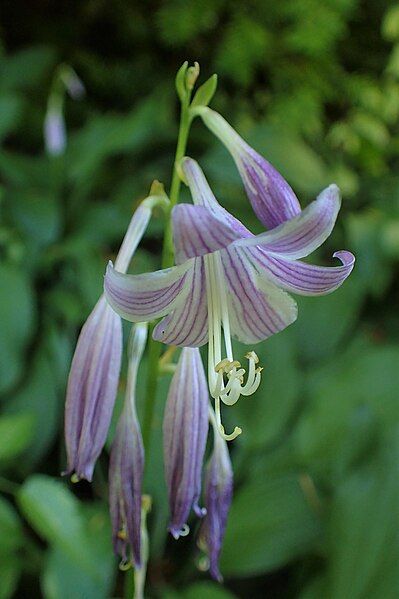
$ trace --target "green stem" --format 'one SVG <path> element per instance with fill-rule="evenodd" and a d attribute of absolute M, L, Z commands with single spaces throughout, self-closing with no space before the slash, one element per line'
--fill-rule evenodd
<path fill-rule="evenodd" d="M 180 178 L 176 169 L 176 165 L 185 154 L 190 126 L 192 120 L 189 111 L 190 98 L 188 94 L 186 100 L 182 102 L 179 131 L 176 149 L 171 186 L 169 195 L 170 203 L 169 210 L 166 214 L 166 226 L 163 245 L 162 264 L 163 269 L 173 266 L 174 262 L 174 255 L 172 233 L 170 218 L 170 213 L 172 209 L 178 202 L 181 184 Z M 152 332 L 155 324 L 151 324 L 149 331 L 149 352 L 147 382 L 142 431 L 144 445 L 147 455 L 149 452 L 152 422 L 154 413 L 158 382 L 159 366 L 159 360 L 161 353 L 162 344 L 152 339 Z"/>

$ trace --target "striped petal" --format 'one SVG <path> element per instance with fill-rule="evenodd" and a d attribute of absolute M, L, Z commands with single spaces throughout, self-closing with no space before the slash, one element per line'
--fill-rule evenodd
<path fill-rule="evenodd" d="M 227 250 L 222 250 L 221 255 L 227 287 L 227 298 L 231 329 L 234 336 L 243 343 L 250 344 L 259 342 L 282 330 L 297 319 L 297 303 L 285 292 L 280 289 L 270 280 L 258 274 L 245 250 L 238 248 L 232 247 Z"/>
<path fill-rule="evenodd" d="M 180 264 L 190 258 L 204 255 L 226 247 L 236 240 L 243 236 L 238 233 L 225 221 L 223 221 L 209 209 L 201 205 L 179 204 L 173 208 L 172 214 L 173 232 L 176 264 Z"/>
<path fill-rule="evenodd" d="M 259 219 L 267 228 L 271 229 L 292 218 L 299 214 L 301 209 L 298 199 L 290 186 L 272 165 L 245 142 L 221 115 L 211 109 L 201 107 L 198 111 L 206 126 L 217 136 L 230 152 L 239 171 L 253 209 Z"/>
<path fill-rule="evenodd" d="M 147 340 L 147 324 L 141 323 L 132 327 L 129 341 L 128 354 L 128 368 L 125 401 L 117 426 L 111 450 L 109 468 L 109 494 L 110 512 L 113 532 L 112 536 L 115 553 L 120 555 L 125 562 L 133 561 L 136 567 L 140 568 L 142 564 L 141 547 L 141 519 L 142 485 L 144 469 L 144 450 L 139 422 L 137 417 L 135 400 L 137 375 Z"/>
<path fill-rule="evenodd" d="M 175 538 L 179 537 L 186 525 L 189 514 L 192 507 L 198 516 L 203 516 L 204 512 L 198 505 L 201 489 L 201 474 L 208 430 L 208 389 L 207 382 L 199 351 L 195 348 L 183 348 L 174 376 L 172 379 L 165 408 L 163 427 L 165 474 L 167 484 L 171 516 L 169 530 Z"/>
<path fill-rule="evenodd" d="M 340 194 L 337 185 L 331 185 L 319 195 L 317 199 L 302 211 L 300 215 L 282 224 L 273 230 L 245 239 L 240 240 L 234 243 L 240 247 L 258 245 L 270 254 L 290 259 L 297 259 L 307 256 L 321 245 L 330 235 L 335 223 L 340 206 Z"/>
<path fill-rule="evenodd" d="M 65 438 L 68 460 L 67 474 L 74 472 L 78 478 L 91 481 L 95 463 L 105 443 L 116 397 L 121 363 L 122 343 L 122 327 L 120 317 L 112 311 L 102 295 L 81 330 L 74 355 L 68 380 L 65 413 Z"/>
<path fill-rule="evenodd" d="M 259 272 L 264 274 L 268 280 L 272 280 L 277 285 L 282 288 L 300 295 L 312 296 L 329 294 L 342 285 L 353 269 L 355 258 L 351 252 L 345 251 L 334 252 L 333 257 L 338 258 L 343 265 L 334 267 L 326 267 L 313 265 L 298 261 L 291 261 L 269 255 L 260 248 L 251 248 L 250 253 L 254 266 Z"/>
<path fill-rule="evenodd" d="M 177 303 L 172 313 L 164 318 L 155 328 L 153 334 L 153 338 L 164 343 L 184 347 L 199 347 L 206 343 L 208 339 L 206 287 L 203 258 L 195 258 L 192 277 L 187 285 L 189 288 L 188 294 L 184 296 L 183 300 Z"/>
<path fill-rule="evenodd" d="M 251 235 L 247 228 L 237 219 L 233 216 L 219 204 L 212 192 L 202 170 L 196 161 L 188 157 L 186 157 L 181 160 L 180 166 L 191 193 L 194 204 L 202 206 L 208 209 L 218 219 L 232 230 L 232 234 L 236 234 L 239 237 L 246 237 Z"/>
<path fill-rule="evenodd" d="M 184 301 L 190 288 L 189 282 L 192 276 L 193 261 L 188 261 L 179 266 L 139 275 L 122 274 L 114 269 L 112 263 L 108 263 L 104 284 L 104 289 L 107 300 L 115 312 L 127 320 L 134 322 L 148 321 L 165 315 L 173 310 L 178 300 Z"/>
<path fill-rule="evenodd" d="M 228 515 L 233 496 L 233 470 L 226 442 L 220 436 L 216 431 L 212 455 L 206 467 L 205 482 L 205 497 L 206 515 L 200 527 L 198 538 L 198 545 L 208 555 L 210 575 L 217 581 L 222 582 L 223 578 L 219 568 L 219 560 L 227 522 Z"/>

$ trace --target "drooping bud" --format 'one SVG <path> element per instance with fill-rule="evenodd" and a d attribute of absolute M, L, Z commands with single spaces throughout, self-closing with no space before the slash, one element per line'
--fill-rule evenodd
<path fill-rule="evenodd" d="M 72 99 L 79 99 L 84 95 L 85 91 L 84 85 L 77 75 L 73 68 L 68 65 L 64 64 L 58 67 L 54 76 L 51 90 L 49 96 L 47 110 L 44 123 L 44 138 L 46 151 L 51 156 L 58 156 L 64 153 L 66 148 L 67 140 L 64 112 L 64 99 L 65 91 L 67 91 Z"/>
<path fill-rule="evenodd" d="M 209 570 L 212 577 L 221 583 L 223 579 L 219 569 L 219 560 L 229 511 L 233 493 L 233 471 L 226 442 L 218 432 L 216 420 L 212 411 L 211 419 L 214 429 L 214 443 L 212 455 L 206 467 L 205 482 L 205 501 L 206 515 L 201 525 L 198 538 L 198 545 L 207 555 L 209 562 Z"/>
<path fill-rule="evenodd" d="M 124 406 L 119 419 L 111 451 L 109 470 L 109 491 L 110 509 L 113 532 L 113 542 L 115 553 L 120 555 L 125 564 L 134 564 L 136 568 L 140 568 L 142 564 L 141 553 L 142 485 L 144 466 L 144 451 L 140 427 L 137 416 L 135 402 L 137 375 L 140 361 L 144 352 L 147 336 L 147 324 L 139 323 L 132 327 L 129 343 L 129 357 L 126 393 Z"/>
<path fill-rule="evenodd" d="M 208 391 L 206 378 L 198 348 L 183 348 L 175 373 L 172 379 L 166 404 L 163 428 L 165 472 L 171 516 L 169 530 L 176 539 L 188 532 L 187 521 L 191 507 L 200 518 L 206 513 L 198 505 L 201 489 L 201 474 L 208 429 Z"/>
<path fill-rule="evenodd" d="M 116 397 L 121 363 L 122 341 L 121 317 L 115 313 L 102 295 L 81 331 L 73 358 L 68 381 L 65 414 L 65 435 L 68 463 L 66 473 L 75 473 L 73 479 L 78 480 L 82 478 L 91 481 L 95 463 L 105 443 Z M 132 256 L 145 231 L 151 216 L 151 211 L 158 199 L 151 196 L 144 200 L 133 215 L 116 260 L 116 265 L 119 271 L 126 272 Z"/>
<path fill-rule="evenodd" d="M 193 114 L 200 115 L 205 124 L 221 141 L 232 155 L 240 174 L 253 209 L 259 219 L 267 228 L 271 229 L 296 216 L 301 212 L 300 204 L 293 190 L 287 182 L 270 163 L 245 142 L 221 115 L 207 107 L 199 107 L 194 109 Z"/>

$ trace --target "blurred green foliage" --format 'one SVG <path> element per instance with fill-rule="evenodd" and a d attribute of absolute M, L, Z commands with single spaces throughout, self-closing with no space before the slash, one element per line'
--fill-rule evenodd
<path fill-rule="evenodd" d="M 220 84 L 213 103 L 252 145 L 272 162 L 293 185 L 304 205 L 333 180 L 343 189 L 343 206 L 336 231 L 317 257 L 326 265 L 335 249 L 348 248 L 357 254 L 356 270 L 342 289 L 324 299 L 299 298 L 299 322 L 257 349 L 265 368 L 264 384 L 258 394 L 225 413 L 245 431 L 231 447 L 237 482 L 222 559 L 225 587 L 218 586 L 196 570 L 197 552 L 191 536 L 176 543 L 165 537 L 167 514 L 160 436 L 166 384 L 161 386 L 145 489 L 155 497 L 150 522 L 152 560 L 149 569 L 149 596 L 171 599 L 212 599 L 276 597 L 307 599 L 396 599 L 399 594 L 399 445 L 399 317 L 398 313 L 399 203 L 399 8 L 395 2 L 367 0 L 250 0 L 169 0 L 147 3 L 97 0 L 63 3 L 14 2 L 2 5 L 0 75 L 0 492 L 0 599 L 43 596 L 47 599 L 88 599 L 123 595 L 124 580 L 112 555 L 106 496 L 107 454 L 99 462 L 92 487 L 56 480 L 65 464 L 62 434 L 62 415 L 66 377 L 78 330 L 100 293 L 105 261 L 115 253 L 135 204 L 146 194 L 154 177 L 169 184 L 178 117 L 173 81 L 182 60 L 199 60 L 205 78 L 217 71 Z M 195 122 L 188 152 L 200 161 L 220 201 L 255 231 L 259 230 L 230 157 L 202 126 Z M 73 65 L 88 90 L 83 101 L 66 100 L 67 154 L 53 159 L 44 154 L 42 128 L 53 73 L 62 60 Z M 163 221 L 155 220 L 132 266 L 138 272 L 158 267 Z"/>

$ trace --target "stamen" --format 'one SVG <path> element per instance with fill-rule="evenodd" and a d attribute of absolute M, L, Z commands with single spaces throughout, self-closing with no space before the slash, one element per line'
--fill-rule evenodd
<path fill-rule="evenodd" d="M 245 355 L 249 362 L 248 375 L 245 382 L 245 369 L 241 367 L 241 363 L 233 358 L 231 338 L 225 277 L 219 251 L 204 256 L 207 291 L 209 339 L 208 348 L 208 378 L 210 394 L 215 399 L 215 411 L 217 423 L 217 429 L 223 438 L 228 441 L 236 438 L 242 431 L 240 427 L 236 427 L 232 433 L 227 435 L 221 421 L 221 401 L 226 405 L 234 405 L 242 395 L 247 396 L 255 392 L 259 386 L 261 378 L 261 368 L 256 366 L 259 362 L 259 358 L 253 350 Z M 226 357 L 222 359 L 222 344 L 221 331 L 222 327 Z"/>
<path fill-rule="evenodd" d="M 127 536 L 126 529 L 124 528 L 117 532 L 117 537 L 122 540 L 125 541 L 127 540 Z"/>
<path fill-rule="evenodd" d="M 119 570 L 124 571 L 126 571 L 132 568 L 132 564 L 130 560 L 126 559 L 122 559 L 120 563 L 119 564 Z"/>
<path fill-rule="evenodd" d="M 190 529 L 188 525 L 186 524 L 184 524 L 180 532 L 180 536 L 184 537 L 189 535 Z"/>

